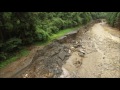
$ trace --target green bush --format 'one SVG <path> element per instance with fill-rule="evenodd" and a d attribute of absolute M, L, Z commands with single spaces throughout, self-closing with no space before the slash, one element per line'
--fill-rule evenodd
<path fill-rule="evenodd" d="M 53 26 L 51 27 L 52 33 L 57 33 L 59 30 L 59 28 L 55 26 Z"/>
<path fill-rule="evenodd" d="M 43 31 L 39 31 L 37 34 L 36 32 L 36 41 L 47 41 L 50 37 L 48 33 L 42 30 Z"/>
<path fill-rule="evenodd" d="M 12 38 L 8 40 L 3 46 L 5 52 L 12 52 L 18 50 L 20 45 L 22 44 L 22 40 L 17 38 Z"/>
<path fill-rule="evenodd" d="M 2 42 L 0 45 L 0 51 L 1 49 L 0 54 L 0 60 L 4 60 L 8 58 L 8 57 L 11 53 L 15 53 L 18 49 L 19 50 L 22 43 L 22 40 L 17 38 L 12 38 L 10 39 L 3 44 Z"/>
<path fill-rule="evenodd" d="M 7 59 L 7 53 L 1 52 L 0 53 L 0 61 L 2 61 L 6 59 Z"/>
<path fill-rule="evenodd" d="M 116 27 L 120 29 L 120 12 L 109 12 L 107 15 L 107 20 L 108 24 L 109 24 L 114 27 Z"/>

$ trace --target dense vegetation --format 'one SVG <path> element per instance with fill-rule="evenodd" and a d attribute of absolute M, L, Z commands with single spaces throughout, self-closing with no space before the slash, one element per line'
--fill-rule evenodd
<path fill-rule="evenodd" d="M 105 19 L 107 15 L 107 13 L 105 12 L 91 12 L 91 15 L 94 20 L 97 19 Z"/>
<path fill-rule="evenodd" d="M 68 28 L 76 27 L 77 26 L 84 25 L 93 20 L 106 17 L 106 13 L 102 12 L 1 12 L 0 15 L 0 61 L 5 60 L 15 53 L 19 51 L 23 46 L 26 46 L 31 44 L 35 42 L 41 42 L 49 40 L 50 36 L 53 36 L 51 35 L 58 32 L 61 30 Z M 110 13 L 110 15 L 108 19 L 109 23 L 113 25 L 113 26 L 117 26 L 120 19 L 120 17 L 119 19 L 120 13 L 115 13 L 115 15 L 112 14 L 114 13 Z"/>
<path fill-rule="evenodd" d="M 109 12 L 107 15 L 107 20 L 110 25 L 119 29 L 120 31 L 120 12 Z"/>

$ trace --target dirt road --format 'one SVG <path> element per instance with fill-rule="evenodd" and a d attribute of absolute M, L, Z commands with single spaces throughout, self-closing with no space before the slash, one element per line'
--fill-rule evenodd
<path fill-rule="evenodd" d="M 106 23 L 102 22 L 103 23 L 97 23 L 91 27 L 83 34 L 80 33 L 82 32 L 77 32 L 77 35 L 73 33 L 73 34 L 74 35 L 69 38 L 65 37 L 67 36 L 61 38 L 62 42 L 55 42 L 37 51 L 36 52 L 35 56 L 26 60 L 23 60 L 23 62 L 19 61 L 17 61 L 2 70 L 0 70 L 0 77 L 4 78 L 8 77 L 19 78 L 120 78 L 120 31 L 110 27 Z M 29 62 L 27 67 L 25 67 L 27 65 L 25 65 L 21 63 L 26 63 Z M 17 67 L 15 63 L 17 63 Z M 19 67 L 21 67 L 21 68 L 20 70 Z M 25 68 L 22 68 L 24 66 Z"/>

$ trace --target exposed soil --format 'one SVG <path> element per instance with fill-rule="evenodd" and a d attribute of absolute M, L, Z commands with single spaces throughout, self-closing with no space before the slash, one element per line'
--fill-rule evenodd
<path fill-rule="evenodd" d="M 32 49 L 30 55 L 19 60 L 9 65 L 5 68 L 0 70 L 0 77 L 4 78 L 8 77 L 17 78 L 120 78 L 120 31 L 109 26 L 104 22 L 99 23 L 91 24 L 90 24 L 82 28 L 81 28 L 77 31 L 72 32 L 63 37 L 60 38 L 56 40 L 52 43 L 44 47 L 36 47 Z"/>
<path fill-rule="evenodd" d="M 99 23 L 97 24 L 96 24 L 87 32 L 82 36 L 82 40 L 81 41 L 82 45 L 84 48 L 85 55 L 84 58 L 81 59 L 78 55 L 78 53 L 77 51 L 75 55 L 74 52 L 72 55 L 62 67 L 63 71 L 62 75 L 59 77 L 65 77 L 69 78 L 69 77 L 89 78 L 120 78 L 120 32 L 116 30 L 115 29 L 113 34 L 113 29 L 104 23 Z M 78 65 L 74 64 L 74 62 L 76 58 L 76 64 L 79 60 L 81 63 L 78 63 L 82 66 L 76 67 Z M 74 56 L 75 58 L 73 58 Z"/>

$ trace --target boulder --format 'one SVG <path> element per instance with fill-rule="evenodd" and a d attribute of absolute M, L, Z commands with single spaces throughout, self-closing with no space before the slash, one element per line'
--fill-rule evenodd
<path fill-rule="evenodd" d="M 75 48 L 74 47 L 70 47 L 71 52 L 72 51 L 75 51 Z"/>
<path fill-rule="evenodd" d="M 84 51 L 80 49 L 79 54 L 79 56 L 84 57 L 85 55 L 85 51 Z"/>

